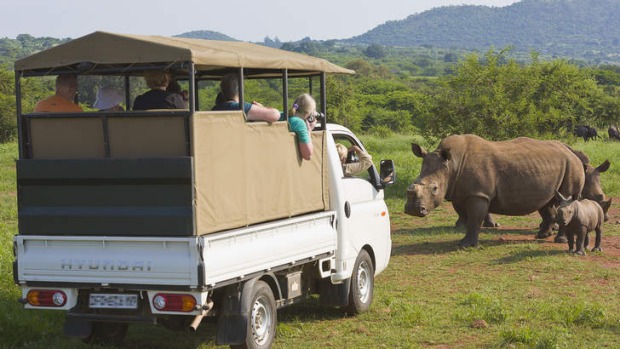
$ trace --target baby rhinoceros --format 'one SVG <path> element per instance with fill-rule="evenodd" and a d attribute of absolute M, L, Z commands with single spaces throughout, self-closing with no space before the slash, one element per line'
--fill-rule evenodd
<path fill-rule="evenodd" d="M 557 221 L 560 226 L 564 228 L 568 240 L 569 252 L 573 252 L 579 255 L 585 255 L 585 248 L 587 248 L 589 238 L 588 237 L 589 232 L 596 231 L 595 245 L 592 251 L 602 251 L 601 246 L 602 225 L 604 218 L 604 214 L 602 208 L 597 202 L 588 199 L 576 200 L 572 200 L 571 195 L 567 198 L 563 197 L 561 193 L 555 192 L 561 201 L 557 211 Z M 574 250 L 575 238 L 576 234 L 576 249 Z"/>

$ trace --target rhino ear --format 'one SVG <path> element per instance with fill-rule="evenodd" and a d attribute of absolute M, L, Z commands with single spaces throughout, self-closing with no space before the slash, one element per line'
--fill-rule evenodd
<path fill-rule="evenodd" d="M 441 152 L 441 156 L 444 160 L 445 161 L 449 161 L 451 158 L 451 154 L 449 149 L 442 149 Z"/>
<path fill-rule="evenodd" d="M 596 171 L 600 172 L 604 172 L 608 170 L 610 168 L 610 164 L 609 160 L 605 160 L 605 162 L 597 167 L 596 170 Z"/>
<path fill-rule="evenodd" d="M 420 146 L 418 144 L 412 143 L 412 151 L 415 156 L 422 158 L 424 158 L 427 154 L 426 150 L 425 150 Z"/>

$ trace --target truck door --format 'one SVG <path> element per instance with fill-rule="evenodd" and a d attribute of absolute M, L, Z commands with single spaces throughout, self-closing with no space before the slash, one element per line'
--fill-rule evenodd
<path fill-rule="evenodd" d="M 355 176 L 346 177 L 341 169 L 340 175 L 345 201 L 345 216 L 340 219 L 347 219 L 346 232 L 341 232 L 348 237 L 343 242 L 350 245 L 345 247 L 350 258 L 353 253 L 357 254 L 365 245 L 369 245 L 376 259 L 376 272 L 380 272 L 387 265 L 391 249 L 391 244 L 389 218 L 387 207 L 384 201 L 384 194 L 383 190 L 378 189 L 372 184 L 377 176 L 377 172 L 373 164 L 368 170 Z M 344 133 L 332 133 L 335 143 L 344 145 L 348 148 L 355 145 L 365 150 L 362 143 L 352 135 Z M 347 162 L 354 162 L 359 160 L 354 154 L 348 153 Z"/>

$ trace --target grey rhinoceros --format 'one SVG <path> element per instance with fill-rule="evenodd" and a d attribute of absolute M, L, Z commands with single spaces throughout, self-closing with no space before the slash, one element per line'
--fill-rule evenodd
<path fill-rule="evenodd" d="M 578 156 L 564 144 L 558 141 L 544 141 L 521 137 L 510 141 L 492 142 L 475 135 L 452 135 L 442 140 L 436 150 L 429 153 L 417 144 L 412 144 L 412 151 L 417 156 L 423 158 L 420 174 L 407 189 L 407 201 L 405 205 L 405 213 L 416 216 L 426 216 L 445 199 L 451 202 L 458 215 L 465 223 L 467 233 L 458 245 L 464 247 L 477 246 L 481 223 L 487 214 L 492 213 L 506 215 L 524 215 L 538 211 L 543 220 L 538 233 L 539 238 L 549 237 L 556 219 L 555 194 L 557 190 L 565 196 L 580 197 L 585 181 L 584 165 Z"/>
<path fill-rule="evenodd" d="M 559 193 L 556 193 L 561 200 L 558 210 L 557 218 L 560 225 L 566 233 L 569 248 L 569 252 L 574 252 L 579 255 L 585 255 L 585 249 L 588 244 L 588 233 L 594 230 L 596 234 L 595 241 L 595 245 L 592 251 L 602 251 L 601 246 L 602 226 L 604 219 L 604 215 L 603 210 L 597 202 L 588 199 L 574 200 L 570 197 L 566 198 Z M 576 235 L 576 247 L 574 250 L 575 242 Z"/>
<path fill-rule="evenodd" d="M 581 160 L 585 173 L 585 180 L 581 195 L 581 198 L 593 200 L 599 204 L 603 210 L 604 216 L 604 221 L 608 221 L 608 217 L 607 213 L 611 205 L 612 199 L 603 192 L 600 182 L 600 174 L 608 170 L 611 164 L 610 164 L 609 160 L 605 160 L 602 164 L 596 167 L 592 166 L 588 157 L 584 152 L 573 149 L 567 145 L 565 146 L 574 153 Z M 555 238 L 555 242 L 567 243 L 567 238 L 562 229 L 561 228 Z M 483 222 L 483 226 L 487 227 L 492 226 L 498 226 L 489 213 Z"/>

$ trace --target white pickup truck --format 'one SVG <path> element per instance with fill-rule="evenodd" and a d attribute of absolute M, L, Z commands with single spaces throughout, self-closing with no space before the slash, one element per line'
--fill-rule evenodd
<path fill-rule="evenodd" d="M 20 155 L 17 164 L 19 235 L 14 236 L 14 280 L 22 288 L 21 302 L 29 309 L 54 309 L 66 311 L 65 334 L 93 342 L 122 342 L 129 323 L 144 322 L 157 323 L 172 329 L 196 328 L 204 317 L 217 317 L 217 343 L 244 348 L 269 348 L 275 337 L 277 309 L 319 293 L 322 303 L 339 306 L 354 314 L 367 310 L 373 299 L 374 276 L 387 268 L 391 249 L 389 213 L 383 199 L 383 188 L 394 181 L 394 164 L 389 160 L 382 161 L 379 171 L 372 165 L 365 174 L 345 178 L 335 143 L 364 146 L 347 128 L 323 121 L 311 134 L 314 151 L 311 161 L 301 159 L 294 134 L 288 131 L 288 122 L 247 122 L 243 110 L 213 112 L 205 99 L 224 73 L 239 72 L 241 97 L 248 79 L 268 78 L 282 83 L 284 111 L 288 109 L 288 90 L 299 87 L 288 79 L 306 80 L 311 91 L 313 78 L 319 80 L 322 112 L 326 113 L 325 73 L 353 73 L 324 60 L 245 43 L 113 34 L 97 32 L 23 59 L 15 62 Z M 188 108 L 180 110 L 62 113 L 31 113 L 22 111 L 21 79 L 50 74 L 77 73 L 81 83 L 96 78 L 120 85 L 125 91 L 127 111 L 139 89 L 139 78 L 145 70 L 164 69 L 189 89 Z"/>

